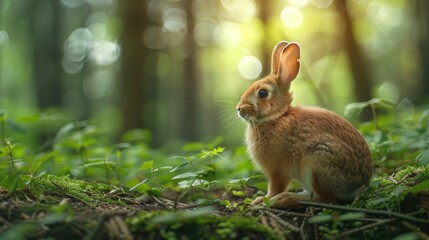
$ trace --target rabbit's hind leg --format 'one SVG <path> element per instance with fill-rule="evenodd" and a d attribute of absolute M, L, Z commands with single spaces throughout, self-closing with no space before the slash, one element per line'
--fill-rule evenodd
<path fill-rule="evenodd" d="M 291 192 L 283 192 L 273 197 L 272 200 L 274 200 L 272 207 L 277 208 L 299 208 L 304 207 L 298 203 L 301 201 L 312 202 L 330 203 L 334 203 L 336 199 L 324 198 L 323 198 L 317 195 L 312 192 L 302 191 L 304 192 L 297 192 L 299 193 Z"/>

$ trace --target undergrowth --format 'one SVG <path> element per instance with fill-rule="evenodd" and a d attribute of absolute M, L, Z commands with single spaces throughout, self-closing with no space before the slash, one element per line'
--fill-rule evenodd
<path fill-rule="evenodd" d="M 254 196 L 263 194 L 266 189 L 265 179 L 249 159 L 244 148 L 230 149 L 223 147 L 221 136 L 210 143 L 189 143 L 179 150 L 179 154 L 168 154 L 160 150 L 151 149 L 148 144 L 149 134 L 144 130 L 133 130 L 124 135 L 121 143 L 111 144 L 94 121 L 77 121 L 64 124 L 55 134 L 49 134 L 43 145 L 37 148 L 22 139 L 34 137 L 25 129 L 40 125 L 43 130 L 49 126 L 49 117 L 43 116 L 10 120 L 5 110 L 0 111 L 0 200 L 5 203 L 0 208 L 1 217 L 0 236 L 26 236 L 43 226 L 72 222 L 78 219 L 77 203 L 92 208 L 103 206 L 127 209 L 135 205 L 140 206 L 131 213 L 108 221 L 103 217 L 84 224 L 102 229 L 104 224 L 111 227 L 104 233 L 113 238 L 117 236 L 145 236 L 149 239 L 197 239 L 257 239 L 308 238 L 320 237 L 330 239 L 347 237 L 358 238 L 383 238 L 412 239 L 427 236 L 428 232 L 422 227 L 428 225 L 429 193 L 429 108 L 424 108 L 412 117 L 396 110 L 394 104 L 380 99 L 373 99 L 367 102 L 350 104 L 346 109 L 345 115 L 352 120 L 366 107 L 371 108 L 374 115 L 373 122 L 356 124 L 365 137 L 370 147 L 375 167 L 375 172 L 368 188 L 360 191 L 354 202 L 343 205 L 318 205 L 314 203 L 302 203 L 307 207 L 305 212 L 278 211 L 260 206 L 251 207 L 249 203 Z M 42 216 L 29 216 L 30 220 L 22 221 L 10 212 L 19 211 L 18 203 L 14 209 L 5 207 L 6 203 L 15 199 L 32 199 L 33 207 L 44 210 Z M 84 230 L 79 236 L 92 236 L 98 233 Z M 299 190 L 299 186 L 295 184 L 292 190 Z M 53 232 L 43 231 L 45 237 Z M 121 228 L 113 227 L 121 224 L 126 227 Z"/>

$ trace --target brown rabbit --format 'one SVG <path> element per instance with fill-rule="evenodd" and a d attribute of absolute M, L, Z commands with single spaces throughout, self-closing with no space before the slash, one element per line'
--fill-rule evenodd
<path fill-rule="evenodd" d="M 274 200 L 274 207 L 286 208 L 299 206 L 298 201 L 312 201 L 329 203 L 352 200 L 358 189 L 369 183 L 373 169 L 371 156 L 368 146 L 363 137 L 348 121 L 336 114 L 324 109 L 313 107 L 291 107 L 292 96 L 290 90 L 291 81 L 297 76 L 300 66 L 300 48 L 298 44 L 282 41 L 275 46 L 272 56 L 272 66 L 270 75 L 252 84 L 243 94 L 236 108 L 240 117 L 248 123 L 246 134 L 246 142 L 248 151 L 251 157 L 264 172 L 268 179 L 268 192 L 265 197 Z M 299 193 L 287 192 L 291 178 L 297 180 L 305 190 Z M 263 202 L 263 197 L 258 197 L 251 204 L 257 204 Z"/>

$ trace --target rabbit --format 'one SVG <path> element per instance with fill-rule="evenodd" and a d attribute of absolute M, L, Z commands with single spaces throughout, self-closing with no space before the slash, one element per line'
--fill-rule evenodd
<path fill-rule="evenodd" d="M 290 89 L 290 84 L 297 76 L 300 66 L 300 48 L 297 43 L 282 41 L 275 46 L 272 55 L 271 74 L 253 83 L 242 95 L 236 107 L 237 113 L 247 124 L 245 141 L 249 155 L 265 174 L 268 181 L 268 190 L 265 197 L 272 200 L 274 208 L 289 208 L 302 207 L 298 201 L 310 201 L 324 203 L 333 203 L 353 200 L 359 189 L 368 185 L 372 176 L 373 168 L 371 154 L 364 138 L 354 126 L 342 117 L 330 111 L 321 108 L 311 107 L 291 106 L 292 96 Z M 288 192 L 288 186 L 292 179 L 298 180 L 304 192 Z M 264 197 L 259 196 L 251 204 L 263 204 Z"/>

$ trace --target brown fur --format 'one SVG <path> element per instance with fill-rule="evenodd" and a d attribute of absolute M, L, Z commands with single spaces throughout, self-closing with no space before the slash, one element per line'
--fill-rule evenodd
<path fill-rule="evenodd" d="M 348 121 L 336 114 L 324 109 L 312 107 L 291 107 L 292 96 L 289 90 L 290 83 L 297 75 L 299 68 L 299 46 L 294 43 L 281 42 L 274 48 L 272 73 L 268 76 L 251 85 L 242 96 L 237 106 L 238 114 L 247 121 L 246 141 L 249 154 L 256 164 L 260 166 L 268 178 L 268 192 L 266 197 L 276 200 L 275 206 L 285 208 L 298 206 L 298 201 L 334 202 L 338 200 L 347 200 L 352 199 L 356 190 L 369 183 L 373 170 L 371 157 L 367 144 L 362 136 Z M 293 179 L 299 181 L 308 192 L 300 193 L 287 192 L 288 183 Z M 268 90 L 269 94 L 267 98 L 257 97 L 260 89 Z M 259 197 L 252 203 L 256 204 L 261 203 L 263 198 Z"/>

